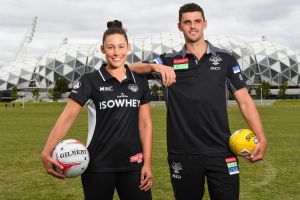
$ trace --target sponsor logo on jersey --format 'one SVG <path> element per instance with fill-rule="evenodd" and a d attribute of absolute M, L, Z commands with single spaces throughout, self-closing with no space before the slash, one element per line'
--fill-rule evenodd
<path fill-rule="evenodd" d="M 171 167 L 173 171 L 172 176 L 174 179 L 180 179 L 182 178 L 180 174 L 183 169 L 180 162 L 176 163 L 177 162 L 173 162 Z"/>
<path fill-rule="evenodd" d="M 132 163 L 136 163 L 134 162 L 138 163 L 141 163 L 143 159 L 143 154 L 141 153 L 139 153 L 130 157 L 130 162 Z"/>
<path fill-rule="evenodd" d="M 173 64 L 174 71 L 175 70 L 182 70 L 189 69 L 188 60 L 188 58 L 183 58 L 181 59 L 174 59 Z"/>
<path fill-rule="evenodd" d="M 163 62 L 160 57 L 158 57 L 153 60 L 156 64 L 163 64 Z"/>
<path fill-rule="evenodd" d="M 213 65 L 219 65 L 222 60 L 220 57 L 221 56 L 216 55 L 218 56 L 212 56 L 209 60 L 211 61 Z"/>
<path fill-rule="evenodd" d="M 81 84 L 81 82 L 79 80 L 78 82 L 74 84 L 73 89 L 75 89 L 75 90 L 80 88 Z"/>
<path fill-rule="evenodd" d="M 128 89 L 129 89 L 133 92 L 135 93 L 136 92 L 140 89 L 139 88 L 137 84 L 129 84 Z"/>
<path fill-rule="evenodd" d="M 212 71 L 216 71 L 221 70 L 221 67 L 217 67 L 211 66 L 210 69 Z"/>
<path fill-rule="evenodd" d="M 180 59 L 174 59 L 174 64 L 183 64 L 188 63 L 188 58 L 184 58 Z"/>
<path fill-rule="evenodd" d="M 234 74 L 241 72 L 240 67 L 238 66 L 234 66 L 232 69 Z"/>
<path fill-rule="evenodd" d="M 113 91 L 113 86 L 108 86 L 110 87 L 101 87 L 99 88 L 101 93 L 101 91 L 107 92 L 108 91 Z"/>
<path fill-rule="evenodd" d="M 174 59 L 173 62 L 173 66 L 174 70 L 184 70 L 189 69 L 188 60 L 188 58 L 183 58 L 181 59 Z"/>
<path fill-rule="evenodd" d="M 99 102 L 99 109 L 101 110 L 114 108 L 129 107 L 134 107 L 132 108 L 139 107 L 140 105 L 140 100 L 136 99 L 117 99 L 113 100 L 103 101 Z"/>
<path fill-rule="evenodd" d="M 118 98 L 128 98 L 128 96 L 123 93 L 119 93 L 121 94 L 116 97 Z"/>

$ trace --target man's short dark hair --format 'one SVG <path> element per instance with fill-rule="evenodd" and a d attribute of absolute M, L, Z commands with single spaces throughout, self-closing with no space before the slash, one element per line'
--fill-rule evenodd
<path fill-rule="evenodd" d="M 203 9 L 198 5 L 194 3 L 187 3 L 189 4 L 184 4 L 181 8 L 180 6 L 179 13 L 179 22 L 181 22 L 182 16 L 183 13 L 192 12 L 194 12 L 199 11 L 202 15 L 202 16 L 205 21 L 205 17 Z"/>

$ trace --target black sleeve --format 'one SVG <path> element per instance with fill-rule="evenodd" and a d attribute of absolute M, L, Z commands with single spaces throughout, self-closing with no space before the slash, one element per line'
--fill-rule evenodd
<path fill-rule="evenodd" d="M 143 61 L 143 63 L 152 63 L 166 65 L 165 58 L 164 59 L 165 55 L 166 54 L 161 54 L 161 55 L 153 59 L 154 60 Z M 160 74 L 156 72 L 152 72 L 146 76 L 148 80 L 153 80 L 153 79 L 158 81 L 161 82 L 161 74 Z"/>
<path fill-rule="evenodd" d="M 85 74 L 75 83 L 71 92 L 69 96 L 69 98 L 71 98 L 77 102 L 83 107 L 90 98 L 91 94 L 91 85 L 88 79 L 86 74 Z"/>
<path fill-rule="evenodd" d="M 143 93 L 141 99 L 141 104 L 140 102 L 141 106 L 143 104 L 149 103 L 151 99 L 151 94 L 149 85 L 147 80 L 145 76 L 142 76 L 142 79 L 141 84 L 143 89 Z"/>
<path fill-rule="evenodd" d="M 247 86 L 243 77 L 241 69 L 236 59 L 232 56 L 231 57 L 231 61 L 228 67 L 227 72 L 227 78 L 230 90 L 234 93 L 236 91 Z"/>

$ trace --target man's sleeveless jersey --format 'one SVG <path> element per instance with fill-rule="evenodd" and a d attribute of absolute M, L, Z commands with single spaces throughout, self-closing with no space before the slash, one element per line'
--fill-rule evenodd
<path fill-rule="evenodd" d="M 207 51 L 199 61 L 195 56 L 187 52 L 185 46 L 179 53 L 163 54 L 154 60 L 157 63 L 167 65 L 174 68 L 176 75 L 176 83 L 165 89 L 165 97 L 168 110 L 167 113 L 167 133 L 168 153 L 175 153 L 202 154 L 223 154 L 229 151 L 227 144 L 230 133 L 228 122 L 227 107 L 227 90 L 228 84 L 233 92 L 246 86 L 239 66 L 236 60 L 230 53 L 215 47 L 208 42 L 208 46 Z"/>
<path fill-rule="evenodd" d="M 87 144 L 90 155 L 90 163 L 87 170 L 98 172 L 123 171 L 135 169 L 142 164 L 142 150 L 139 133 L 138 120 L 139 106 L 150 102 L 150 91 L 148 83 L 145 77 L 134 73 L 126 66 L 127 71 L 125 79 L 121 83 L 109 74 L 105 69 L 106 65 L 103 65 L 100 70 L 90 73 L 84 74 L 75 85 L 69 97 L 75 100 L 82 106 L 86 105 L 88 109 L 88 135 Z"/>

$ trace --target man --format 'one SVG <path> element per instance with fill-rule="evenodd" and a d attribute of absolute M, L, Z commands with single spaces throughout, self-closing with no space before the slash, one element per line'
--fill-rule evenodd
<path fill-rule="evenodd" d="M 239 174 L 236 157 L 231 153 L 228 147 L 228 141 L 230 134 L 226 102 L 227 98 L 226 88 L 229 86 L 240 108 L 241 112 L 249 126 L 256 135 L 259 141 L 255 150 L 252 155 L 244 158 L 250 162 L 255 162 L 263 159 L 266 150 L 267 142 L 259 115 L 252 99 L 249 95 L 238 64 L 236 60 L 229 52 L 217 48 L 204 39 L 203 33 L 207 26 L 203 10 L 198 4 L 190 3 L 182 6 L 179 11 L 179 18 L 178 29 L 183 33 L 186 44 L 179 53 L 164 54 L 153 60 L 158 64 L 147 64 L 135 63 L 130 67 L 135 71 L 142 73 L 153 71 L 159 72 L 166 87 L 165 96 L 167 107 L 167 131 L 168 159 L 173 189 L 177 200 L 198 200 L 203 198 L 205 179 L 206 179 L 211 200 L 232 200 L 239 199 Z M 176 83 L 172 85 L 175 81 L 176 74 Z"/>

